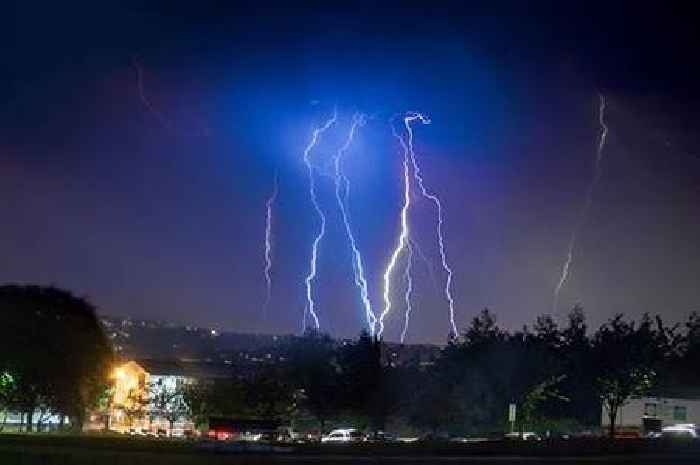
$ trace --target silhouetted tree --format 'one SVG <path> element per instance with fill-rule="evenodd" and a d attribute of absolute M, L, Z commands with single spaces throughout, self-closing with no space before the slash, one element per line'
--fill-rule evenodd
<path fill-rule="evenodd" d="M 513 333 L 503 330 L 497 325 L 495 317 L 487 308 L 477 315 L 463 332 L 463 337 L 447 346 L 426 375 L 426 380 L 416 396 L 418 408 L 408 416 L 412 424 L 427 427 L 435 433 L 446 430 L 459 434 L 488 430 L 497 430 L 505 427 L 508 404 L 514 402 L 521 405 L 520 424 L 558 417 L 560 407 L 570 397 L 562 392 L 562 383 L 567 377 L 568 363 L 562 353 L 572 334 L 565 335 L 551 317 L 545 315 L 537 318 L 532 330 L 526 327 Z M 421 410 L 420 405 L 432 405 L 430 410 Z M 585 328 L 582 335 L 585 341 Z"/>
<path fill-rule="evenodd" d="M 357 341 L 350 342 L 341 347 L 339 351 L 339 362 L 342 386 L 340 392 L 344 409 L 360 415 L 369 420 L 372 427 L 376 429 L 383 428 L 386 417 L 386 407 L 381 405 L 383 376 L 383 369 L 381 359 L 381 342 L 369 336 L 367 332 L 363 330 Z"/>
<path fill-rule="evenodd" d="M 108 377 L 111 364 L 111 348 L 101 329 L 93 306 L 84 299 L 73 296 L 70 292 L 52 287 L 7 285 L 0 287 L 0 313 L 3 319 L 3 336 L 0 340 L 0 372 L 10 374 L 13 380 L 12 408 L 25 413 L 27 429 L 31 430 L 34 411 L 41 408 L 70 416 L 73 424 L 80 428 L 87 408 L 95 404 Z"/>
<path fill-rule="evenodd" d="M 413 394 L 409 398 L 406 415 L 410 424 L 421 429 L 427 429 L 434 435 L 450 425 L 450 419 L 456 411 L 463 407 L 461 403 L 453 401 L 453 390 L 461 376 L 460 371 L 452 371 L 446 366 L 450 359 L 443 356 L 436 361 L 437 366 L 423 372 L 416 370 L 419 381 Z"/>
<path fill-rule="evenodd" d="M 250 380 L 246 381 L 245 388 L 245 395 L 247 411 L 247 416 L 271 420 L 276 420 L 287 419 L 290 415 L 295 407 L 294 396 L 294 390 L 292 386 L 284 376 L 283 370 L 273 367 L 268 367 L 255 374 Z"/>
<path fill-rule="evenodd" d="M 247 403 L 247 384 L 242 380 L 236 377 L 229 378 L 217 379 L 200 391 L 203 395 L 203 407 L 208 415 L 224 416 L 243 417 L 249 415 L 249 407 Z"/>
<path fill-rule="evenodd" d="M 130 389 L 124 403 L 118 406 L 119 408 L 127 419 L 127 422 L 130 427 L 134 426 L 135 421 L 144 418 L 147 412 L 149 401 L 146 392 L 141 389 Z"/>
<path fill-rule="evenodd" d="M 700 372 L 697 368 L 700 364 L 700 314 L 692 312 L 684 325 L 684 332 L 678 331 L 678 327 L 667 329 L 670 349 L 668 369 L 662 382 L 667 391 L 673 392 L 675 396 L 696 395 L 700 393 Z"/>
<path fill-rule="evenodd" d="M 700 313 L 694 312 L 689 316 L 687 324 L 685 324 L 686 328 L 686 335 L 683 341 L 684 349 L 684 355 L 689 362 L 693 363 L 695 367 L 700 366 Z M 697 370 L 693 370 L 695 375 L 700 376 Z"/>
<path fill-rule="evenodd" d="M 595 366 L 592 356 L 591 342 L 587 333 L 588 329 L 585 316 L 582 307 L 576 305 L 567 316 L 568 324 L 561 330 L 562 340 L 559 354 L 562 366 L 561 373 L 566 375 L 559 385 L 560 391 L 570 401 L 565 403 L 555 402 L 555 407 L 563 418 L 572 418 L 583 425 L 598 426 L 600 421 L 600 401 L 595 385 Z"/>
<path fill-rule="evenodd" d="M 336 344 L 329 336 L 313 331 L 309 331 L 302 337 L 292 339 L 287 345 L 285 352 L 287 359 L 287 375 L 292 386 L 298 395 L 299 408 L 308 410 L 320 423 L 321 431 L 325 431 L 326 421 L 339 414 L 342 404 L 341 388 L 339 376 L 340 368 L 337 363 Z"/>
<path fill-rule="evenodd" d="M 251 386 L 248 380 L 236 377 L 221 378 L 184 385 L 181 390 L 182 400 L 192 417 L 193 421 L 198 428 L 204 427 L 211 417 L 252 418 L 256 415 L 256 405 L 252 404 L 248 394 Z"/>
<path fill-rule="evenodd" d="M 14 379 L 8 372 L 0 372 L 0 410 L 3 416 L 2 421 L 0 424 L 0 433 L 4 428 L 7 417 L 7 410 L 13 406 L 13 401 L 15 393 Z"/>
<path fill-rule="evenodd" d="M 593 337 L 593 350 L 596 369 L 595 386 L 610 420 L 609 435 L 614 438 L 618 412 L 631 396 L 643 395 L 650 390 L 656 377 L 656 369 L 663 360 L 663 353 L 659 345 L 659 333 L 654 329 L 652 320 L 645 314 L 638 326 L 632 321 L 625 321 L 622 315 L 618 314 L 598 330 Z"/>
<path fill-rule="evenodd" d="M 215 406 L 212 401 L 214 386 L 214 382 L 198 382 L 185 385 L 182 389 L 182 398 L 188 409 L 196 428 L 199 428 L 207 424 L 209 416 L 216 414 Z"/>
<path fill-rule="evenodd" d="M 570 400 L 559 392 L 559 385 L 566 375 L 560 375 L 545 380 L 537 384 L 527 392 L 521 402 L 520 414 L 521 434 L 525 431 L 525 428 L 535 422 L 539 414 L 539 410 L 544 403 L 553 400 L 568 402 Z"/>
<path fill-rule="evenodd" d="M 470 325 L 463 333 L 462 339 L 449 343 L 426 375 L 426 381 L 417 397 L 416 409 L 410 418 L 412 424 L 429 428 L 434 433 L 451 431 L 455 433 L 462 434 L 478 427 L 489 428 L 502 423 L 502 411 L 510 400 L 509 382 L 502 379 L 513 374 L 514 361 L 510 358 L 507 333 L 498 327 L 494 316 L 489 310 L 485 309 L 471 321 Z M 419 410 L 425 405 L 431 405 L 430 409 L 426 411 Z"/>
<path fill-rule="evenodd" d="M 183 386 L 179 386 L 171 387 L 164 384 L 157 384 L 152 386 L 150 391 L 151 395 L 151 405 L 155 410 L 159 414 L 169 422 L 169 435 L 172 435 L 174 424 L 182 417 L 190 414 L 190 406 L 185 400 L 184 392 L 185 390 Z"/>
<path fill-rule="evenodd" d="M 114 399 L 115 387 L 113 383 L 109 383 L 104 385 L 97 399 L 96 405 L 98 410 L 102 416 L 103 420 L 103 429 L 105 432 L 109 431 L 111 414 L 114 403 Z"/>

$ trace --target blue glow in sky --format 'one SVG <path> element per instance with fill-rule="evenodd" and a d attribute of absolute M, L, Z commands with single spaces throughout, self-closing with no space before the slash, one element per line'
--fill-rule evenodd
<path fill-rule="evenodd" d="M 316 219 L 309 213 L 307 181 L 301 157 L 312 128 L 336 105 L 344 127 L 323 137 L 316 156 L 330 160 L 344 140 L 351 115 L 359 110 L 373 116 L 349 151 L 344 169 L 352 183 L 350 214 L 366 267 L 370 298 L 381 301 L 381 275 L 396 237 L 401 196 L 401 151 L 387 124 L 392 114 L 414 110 L 429 114 L 433 124 L 414 129 L 425 182 L 440 195 L 444 208 L 458 326 L 464 326 L 482 307 L 490 307 L 507 327 L 518 327 L 551 308 L 551 295 L 595 157 L 598 89 L 609 97 L 609 137 L 605 163 L 588 224 L 580 236 L 577 266 L 560 298 L 562 307 L 582 302 L 594 325 L 615 313 L 668 312 L 669 318 L 682 318 L 700 298 L 694 277 L 700 273 L 699 187 L 698 68 L 686 58 L 696 50 L 697 31 L 683 13 L 661 5 L 644 11 L 610 6 L 602 17 L 595 8 L 477 7 L 455 2 L 354 7 L 268 6 L 174 2 L 99 4 L 78 2 L 44 6 L 41 16 L 23 2 L 12 6 L 0 108 L 0 211 L 2 215 L 0 281 L 57 284 L 90 296 L 103 313 L 200 323 L 243 331 L 297 332 L 304 304 L 303 281 Z M 320 251 L 317 302 L 330 332 L 342 336 L 356 335 L 366 320 L 352 278 L 352 263 L 330 178 L 319 182 L 319 201 L 328 215 L 328 234 Z M 414 263 L 414 310 L 409 341 L 443 342 L 447 335 L 444 296 L 432 284 L 424 266 Z M 275 170 L 279 171 L 279 196 L 276 203 L 274 285 L 267 321 L 260 316 L 266 292 L 262 244 L 266 202 Z M 416 200 L 413 227 L 423 251 L 437 266 L 432 205 Z M 142 65 L 142 87 L 167 124 L 142 103 L 133 59 Z M 388 322 L 387 338 L 398 339 L 404 321 L 399 316 Z"/>

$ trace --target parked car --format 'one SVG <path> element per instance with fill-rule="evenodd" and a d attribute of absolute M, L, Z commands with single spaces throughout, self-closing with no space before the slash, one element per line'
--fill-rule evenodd
<path fill-rule="evenodd" d="M 281 442 L 292 443 L 301 443 L 310 442 L 306 435 L 300 432 L 292 430 L 291 428 L 279 428 L 277 434 L 277 441 Z"/>
<path fill-rule="evenodd" d="M 367 442 L 378 443 L 382 443 L 393 442 L 397 441 L 395 437 L 383 431 L 377 431 L 367 435 L 364 440 Z"/>
<path fill-rule="evenodd" d="M 255 440 L 258 441 L 269 442 L 273 442 L 278 440 L 278 433 L 275 431 L 265 431 L 267 432 L 262 432 L 256 436 Z"/>
<path fill-rule="evenodd" d="M 360 442 L 364 440 L 364 435 L 359 431 L 355 429 L 349 428 L 344 429 L 338 429 L 332 430 L 329 434 L 322 437 L 321 440 L 322 443 L 347 443 Z"/>
<path fill-rule="evenodd" d="M 505 440 L 514 440 L 535 441 L 540 441 L 541 437 L 537 434 L 533 432 L 512 432 L 504 435 Z"/>
<path fill-rule="evenodd" d="M 314 429 L 313 430 L 309 430 L 304 433 L 301 438 L 302 441 L 308 443 L 314 443 L 321 442 L 322 439 L 324 435 L 323 434 L 320 430 Z"/>
<path fill-rule="evenodd" d="M 449 441 L 453 443 L 468 443 L 487 442 L 490 440 L 489 439 L 485 437 L 452 437 Z"/>
<path fill-rule="evenodd" d="M 696 439 L 700 436 L 700 432 L 698 428 L 695 424 L 677 424 L 671 426 L 663 427 L 661 433 L 663 438 L 673 438 L 692 439 Z"/>
<path fill-rule="evenodd" d="M 130 428 L 127 433 L 131 436 L 147 436 L 149 435 L 149 431 L 147 429 L 143 428 Z"/>

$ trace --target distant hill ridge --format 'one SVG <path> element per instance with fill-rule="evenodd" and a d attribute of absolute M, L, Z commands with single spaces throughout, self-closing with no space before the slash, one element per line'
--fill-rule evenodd
<path fill-rule="evenodd" d="M 101 316 L 100 321 L 117 354 L 124 359 L 176 360 L 193 362 L 222 363 L 230 365 L 239 364 L 269 362 L 284 362 L 285 357 L 284 350 L 288 343 L 300 336 L 296 335 L 281 335 L 229 332 L 214 328 L 164 321 L 145 320 L 126 317 Z M 439 353 L 440 347 L 433 345 L 401 345 L 397 343 L 386 343 L 385 348 L 385 358 L 388 363 L 400 364 L 410 359 L 428 363 Z"/>

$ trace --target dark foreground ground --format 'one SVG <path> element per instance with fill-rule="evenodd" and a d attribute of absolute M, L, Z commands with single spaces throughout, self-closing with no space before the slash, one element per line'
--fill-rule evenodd
<path fill-rule="evenodd" d="M 475 465 L 482 464 L 591 464 L 700 465 L 700 442 L 674 442 L 638 440 L 620 440 L 613 442 L 602 440 L 589 440 L 533 443 L 495 442 L 472 444 L 438 444 L 331 446 L 304 446 L 300 447 L 211 443 L 191 443 L 174 441 L 105 437 L 0 436 L 0 465 L 201 465 L 329 464 L 451 464 L 462 463 Z"/>

